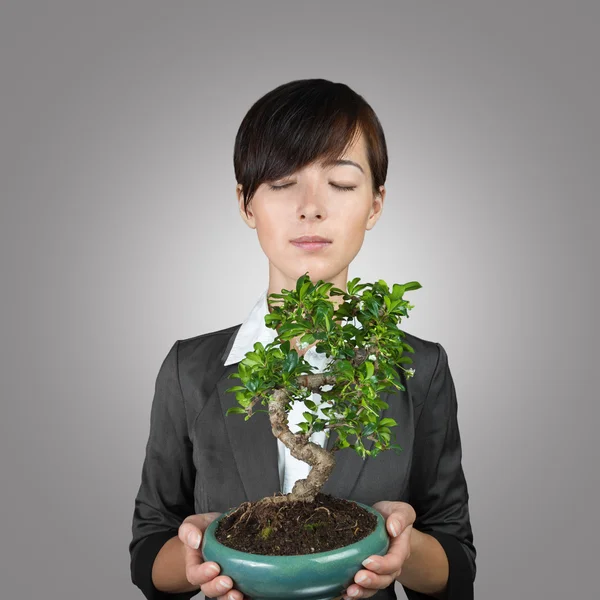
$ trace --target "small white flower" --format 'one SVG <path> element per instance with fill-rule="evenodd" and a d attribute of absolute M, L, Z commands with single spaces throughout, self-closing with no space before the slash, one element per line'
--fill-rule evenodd
<path fill-rule="evenodd" d="M 309 344 L 308 342 L 299 342 L 299 344 L 298 345 L 300 350 L 302 350 L 306 348 Z"/>
<path fill-rule="evenodd" d="M 405 369 L 405 371 L 407 375 L 409 378 L 414 376 L 415 370 L 414 368 L 408 368 L 410 369 Z"/>
<path fill-rule="evenodd" d="M 370 354 L 368 357 L 368 360 L 373 361 L 377 360 L 376 359 L 376 356 L 374 354 Z"/>

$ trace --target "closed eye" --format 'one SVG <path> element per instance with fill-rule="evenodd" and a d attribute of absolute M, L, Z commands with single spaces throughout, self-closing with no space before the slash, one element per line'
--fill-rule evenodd
<path fill-rule="evenodd" d="M 358 186 L 340 186 L 330 182 L 330 185 L 334 188 L 340 191 L 350 191 L 354 190 Z M 269 184 L 269 188 L 273 190 L 279 190 L 284 189 L 294 184 L 294 182 L 278 186 L 275 186 L 271 184 Z"/>

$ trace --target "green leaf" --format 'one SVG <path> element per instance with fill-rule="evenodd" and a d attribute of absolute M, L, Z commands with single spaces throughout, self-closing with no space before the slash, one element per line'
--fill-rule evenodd
<path fill-rule="evenodd" d="M 312 284 L 311 284 L 310 280 L 309 280 L 302 285 L 299 291 L 299 300 L 302 301 Z"/>
<path fill-rule="evenodd" d="M 233 414 L 246 414 L 247 412 L 244 408 L 240 407 L 231 407 L 226 411 L 226 415 Z"/>
<path fill-rule="evenodd" d="M 245 391 L 248 389 L 244 386 L 241 386 L 237 385 L 239 386 L 234 386 L 224 391 L 227 393 L 232 392 Z"/>
<path fill-rule="evenodd" d="M 399 450 L 395 453 L 399 454 L 404 450 L 398 445 L 394 444 L 395 445 L 391 445 L 390 444 L 389 449 Z"/>
<path fill-rule="evenodd" d="M 289 373 L 293 372 L 297 365 L 299 360 L 299 356 L 295 350 L 291 350 L 287 355 L 284 361 L 283 367 L 284 373 Z"/>
<path fill-rule="evenodd" d="M 406 289 L 406 287 L 398 284 L 394 284 L 392 290 L 392 294 L 391 298 L 392 300 L 396 300 L 400 299 L 403 295 Z"/>
<path fill-rule="evenodd" d="M 263 362 L 260 356 L 255 352 L 248 352 L 243 360 L 245 364 L 250 365 L 261 365 Z"/>
<path fill-rule="evenodd" d="M 338 362 L 338 367 L 343 375 L 348 379 L 352 379 L 354 376 L 354 368 L 350 362 L 346 360 L 342 360 Z"/>
<path fill-rule="evenodd" d="M 373 433 L 376 429 L 376 425 L 373 423 L 368 423 L 366 427 L 365 426 L 362 432 L 362 436 L 367 436 Z"/>
<path fill-rule="evenodd" d="M 305 273 L 298 278 L 296 284 L 296 292 L 299 294 L 301 288 L 304 284 L 305 283 L 307 278 L 307 274 Z"/>
<path fill-rule="evenodd" d="M 386 282 L 382 279 L 381 279 L 377 281 L 377 283 L 380 287 L 382 289 L 383 293 L 387 293 L 389 290 L 389 289 Z"/>
<path fill-rule="evenodd" d="M 379 427 L 389 427 L 397 425 L 397 423 L 394 419 L 390 418 L 383 418 L 379 423 Z"/>
<path fill-rule="evenodd" d="M 349 294 L 352 295 L 355 293 L 355 289 L 356 285 L 360 279 L 360 277 L 356 277 L 347 283 L 347 289 Z"/>
<path fill-rule="evenodd" d="M 288 339 L 298 336 L 306 332 L 306 327 L 300 324 L 295 324 L 289 323 L 282 326 L 279 330 L 280 336 L 285 337 Z"/>
<path fill-rule="evenodd" d="M 311 410 L 316 412 L 317 411 L 317 407 L 316 403 L 310 400 L 306 399 L 304 402 L 307 407 Z"/>
<path fill-rule="evenodd" d="M 314 421 L 315 417 L 312 413 L 306 411 L 302 413 L 306 421 L 307 421 L 310 423 L 312 423 Z"/>
<path fill-rule="evenodd" d="M 313 343 L 314 342 L 316 338 L 311 332 L 305 334 L 301 337 L 299 341 L 303 343 L 308 343 L 309 345 Z"/>
<path fill-rule="evenodd" d="M 302 422 L 298 424 L 298 426 L 303 433 L 307 433 L 310 426 L 309 424 L 305 422 Z"/>

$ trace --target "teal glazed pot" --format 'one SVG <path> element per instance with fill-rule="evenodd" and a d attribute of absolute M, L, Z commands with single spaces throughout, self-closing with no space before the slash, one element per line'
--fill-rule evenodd
<path fill-rule="evenodd" d="M 362 561 L 372 555 L 385 555 L 389 547 L 389 540 L 384 517 L 375 509 L 359 502 L 352 501 L 377 516 L 377 524 L 375 530 L 363 539 L 344 547 L 328 551 L 301 555 L 273 556 L 249 553 L 230 548 L 220 543 L 214 535 L 219 522 L 236 508 L 231 509 L 210 523 L 203 536 L 201 549 L 205 561 L 213 561 L 220 565 L 221 569 L 220 575 L 226 575 L 232 578 L 234 588 L 242 592 L 253 600 L 332 600 L 341 596 L 342 592 L 352 583 L 357 572 L 364 568 Z"/>

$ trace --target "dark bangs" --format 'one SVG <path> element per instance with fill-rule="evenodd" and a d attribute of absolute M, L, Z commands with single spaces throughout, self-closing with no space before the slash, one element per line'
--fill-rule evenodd
<path fill-rule="evenodd" d="M 243 186 L 244 211 L 261 183 L 276 180 L 289 175 L 311 163 L 321 161 L 326 166 L 341 157 L 360 132 L 364 135 L 368 160 L 372 175 L 373 194 L 379 194 L 379 187 L 385 183 L 388 164 L 387 150 L 384 133 L 376 114 L 363 97 L 344 84 L 321 79 L 304 79 L 286 83 L 269 92 L 254 103 L 245 116 L 236 135 L 234 154 L 234 166 L 236 181 Z"/>

